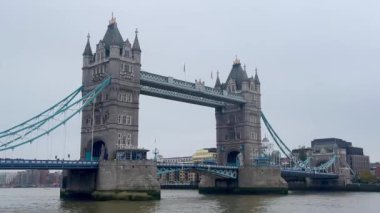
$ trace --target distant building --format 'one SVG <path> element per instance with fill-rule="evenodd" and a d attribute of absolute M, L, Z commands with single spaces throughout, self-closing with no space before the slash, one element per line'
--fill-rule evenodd
<path fill-rule="evenodd" d="M 375 171 L 375 174 L 378 179 L 380 179 L 380 164 L 378 164 Z"/>
<path fill-rule="evenodd" d="M 192 156 L 181 157 L 161 158 L 160 162 L 164 163 L 181 164 L 204 163 L 216 163 L 216 148 L 205 148 L 196 151 Z M 200 177 L 198 173 L 190 171 L 184 170 L 172 172 L 165 174 L 159 175 L 159 180 L 161 184 L 190 184 L 195 185 L 199 183 Z"/>
<path fill-rule="evenodd" d="M 59 172 L 49 173 L 49 170 L 26 170 L 24 171 L 20 171 L 16 173 L 7 173 L 6 186 L 7 187 L 57 187 L 60 185 L 61 181 L 61 172 Z"/>
<path fill-rule="evenodd" d="M 4 186 L 6 182 L 6 173 L 4 172 L 0 172 L 0 187 Z"/>
<path fill-rule="evenodd" d="M 183 171 L 177 171 L 159 175 L 159 182 L 162 184 L 167 184 L 186 183 L 190 183 L 192 180 L 194 175 L 189 173 L 193 173 L 186 170 L 181 170 Z M 160 162 L 170 164 L 189 164 L 193 163 L 192 158 L 191 156 L 187 156 L 183 157 L 180 157 L 162 158 L 161 157 Z"/>
<path fill-rule="evenodd" d="M 368 171 L 370 170 L 369 163 L 369 156 L 361 155 L 347 155 L 347 162 L 348 162 L 350 166 L 353 171 L 358 172 Z"/>
<path fill-rule="evenodd" d="M 166 158 L 162 158 L 162 162 L 165 163 L 177 164 L 178 163 L 194 163 L 192 162 L 192 158 L 191 156 L 188 156 L 184 157 L 176 157 Z"/>
<path fill-rule="evenodd" d="M 351 142 L 348 142 L 341 139 L 335 138 L 325 138 L 321 139 L 316 139 L 311 142 L 311 148 L 313 153 L 313 157 L 312 166 L 318 166 L 326 162 L 330 159 L 335 155 L 340 162 L 333 165 L 333 169 L 336 173 L 340 169 L 341 165 L 346 165 L 350 167 L 356 173 L 364 171 L 369 171 L 370 169 L 369 160 L 369 156 L 365 156 L 363 152 L 363 148 L 353 147 Z"/>
<path fill-rule="evenodd" d="M 380 162 L 375 162 L 377 163 L 370 163 L 370 170 L 371 174 L 375 176 L 379 179 L 380 179 Z"/>
<path fill-rule="evenodd" d="M 192 156 L 192 160 L 194 163 L 198 163 L 215 162 L 216 160 L 216 148 L 205 148 L 203 149 L 197 150 Z"/>
<path fill-rule="evenodd" d="M 302 148 L 294 149 L 292 151 L 293 156 L 298 160 L 303 161 L 304 161 L 308 158 L 311 157 L 312 153 L 312 149 L 309 147 L 300 147 Z"/>

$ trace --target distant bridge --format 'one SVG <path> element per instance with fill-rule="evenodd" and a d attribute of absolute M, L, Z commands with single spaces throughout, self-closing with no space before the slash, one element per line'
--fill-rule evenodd
<path fill-rule="evenodd" d="M 0 159 L 0 170 L 13 170 L 36 169 L 62 170 L 65 169 L 76 169 L 85 170 L 98 169 L 99 163 L 98 161 L 65 160 L 47 160 L 25 159 Z M 235 166 L 222 166 L 218 165 L 196 164 L 173 164 L 157 163 L 157 175 L 178 171 L 192 171 L 209 174 L 223 178 L 234 179 L 238 179 L 238 173 L 239 167 Z M 285 178 L 301 178 L 308 177 L 314 179 L 337 179 L 339 175 L 332 173 L 326 173 L 314 171 L 306 171 L 294 169 L 290 169 L 283 168 L 281 171 L 281 176 Z"/>

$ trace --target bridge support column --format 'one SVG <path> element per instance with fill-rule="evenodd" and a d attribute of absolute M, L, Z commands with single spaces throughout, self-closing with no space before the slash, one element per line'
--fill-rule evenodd
<path fill-rule="evenodd" d="M 160 185 L 156 178 L 156 167 L 152 161 L 146 160 L 120 161 L 116 159 L 111 161 L 99 161 L 99 170 L 89 170 L 85 171 L 71 170 L 65 171 L 61 191 L 61 198 L 66 199 L 74 198 L 75 199 L 81 198 L 99 200 L 153 200 L 160 199 Z"/>
<path fill-rule="evenodd" d="M 92 194 L 96 200 L 151 200 L 160 199 L 160 185 L 156 177 L 156 167 L 152 161 L 146 160 L 136 160 L 132 161 L 104 161 L 100 162 L 97 178 L 96 189 Z"/>
<path fill-rule="evenodd" d="M 247 167 L 249 166 L 239 168 L 238 179 L 220 179 L 213 177 L 203 175 L 201 178 L 201 181 L 199 185 L 199 192 L 207 194 L 208 193 L 225 193 L 248 194 L 265 194 L 269 193 L 282 194 L 287 194 L 288 190 L 288 186 L 286 181 L 281 177 L 281 172 L 279 168 L 267 167 Z"/>
<path fill-rule="evenodd" d="M 307 177 L 305 179 L 306 190 L 330 190 L 328 191 L 335 190 L 344 190 L 346 187 L 346 182 L 341 179 L 315 179 Z"/>
<path fill-rule="evenodd" d="M 95 189 L 96 183 L 96 179 L 97 171 L 95 170 L 83 170 L 74 169 L 70 170 L 64 170 L 62 174 L 62 185 L 60 191 L 60 197 L 63 199 L 89 199 L 91 198 L 91 194 Z"/>
<path fill-rule="evenodd" d="M 287 194 L 288 190 L 288 185 L 286 181 L 281 177 L 281 172 L 280 168 L 272 167 L 240 167 L 239 170 L 238 181 L 239 179 L 239 192 L 243 194 L 253 194 L 260 193 L 258 194 L 266 193 Z"/>

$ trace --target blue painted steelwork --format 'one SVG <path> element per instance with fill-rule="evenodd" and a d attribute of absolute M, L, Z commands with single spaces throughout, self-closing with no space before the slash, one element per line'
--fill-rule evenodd
<path fill-rule="evenodd" d="M 97 169 L 98 167 L 98 162 L 96 161 L 87 161 L 65 160 L 41 160 L 21 159 L 0 159 L 0 170 L 12 170 L 35 169 L 49 169 L 53 170 L 70 169 L 82 169 L 80 170 Z"/>
<path fill-rule="evenodd" d="M 236 179 L 238 172 L 238 166 L 222 166 L 216 165 L 194 164 L 167 164 L 157 163 L 157 175 L 173 172 L 180 171 L 195 171 L 203 173 L 211 174 L 215 176 L 232 179 Z M 287 177 L 309 177 L 315 179 L 337 179 L 338 175 L 333 173 L 329 173 L 317 171 L 308 171 L 292 169 L 285 169 L 281 168 L 281 176 L 286 178 Z"/>
<path fill-rule="evenodd" d="M 336 162 L 337 158 L 337 157 L 335 154 L 330 160 L 324 163 L 318 167 L 314 168 L 311 169 L 314 170 L 322 172 L 327 172 L 330 167 Z"/>
<path fill-rule="evenodd" d="M 142 91 L 142 95 L 143 94 L 154 96 L 162 97 L 179 101 L 183 101 L 192 100 L 187 98 L 179 100 L 178 96 L 184 95 L 183 96 L 189 95 L 195 97 L 202 98 L 212 101 L 221 103 L 223 105 L 207 105 L 201 104 L 204 102 L 189 102 L 192 103 L 213 107 L 224 106 L 226 103 L 241 104 L 247 103 L 241 96 L 230 93 L 226 91 L 219 90 L 199 84 L 184 81 L 172 78 L 151 73 L 144 71 L 140 71 L 140 84 L 147 87 L 159 89 L 154 92 L 144 93 L 147 91 Z M 169 94 L 165 91 L 170 91 L 173 92 Z M 173 95 L 175 91 L 177 95 Z M 164 92 L 164 95 L 159 93 Z"/>
<path fill-rule="evenodd" d="M 58 103 L 64 103 L 62 107 L 60 104 L 56 104 L 55 106 L 59 106 L 56 112 L 53 110 L 52 114 L 46 117 L 44 112 L 50 111 L 56 107 L 50 108 L 29 120 L 7 130 L 2 132 L 5 139 L 5 142 L 3 138 L 0 144 L 0 151 L 12 149 L 32 142 L 48 134 L 64 124 L 69 120 L 77 114 L 80 113 L 83 108 L 94 101 L 97 96 L 104 88 L 108 86 L 111 80 L 111 77 L 107 77 L 98 85 L 91 91 L 82 96 L 80 99 L 73 101 L 82 89 L 81 87 L 64 99 L 62 99 L 66 101 L 61 101 Z M 46 126 L 49 120 L 56 120 L 60 115 L 65 117 L 59 123 L 49 127 L 42 128 L 45 123 Z M 35 120 L 37 121 L 34 123 L 28 124 L 29 122 Z M 79 105 L 78 110 L 73 108 L 78 105 Z M 40 129 L 43 133 L 38 133 Z M 24 125 L 29 124 L 26 126 Z"/>
<path fill-rule="evenodd" d="M 182 170 L 186 171 L 190 170 L 193 171 L 197 171 L 201 173 L 205 173 L 220 177 L 232 179 L 237 179 L 238 167 L 234 166 L 221 166 L 217 165 L 195 164 L 169 164 L 157 163 L 157 175 L 173 172 L 178 171 L 182 171 Z"/>
<path fill-rule="evenodd" d="M 296 178 L 305 177 L 309 177 L 313 179 L 336 179 L 340 176 L 338 174 L 332 173 L 328 173 L 313 171 L 306 171 L 291 169 L 281 169 L 281 176 L 285 178 L 290 177 L 298 177 Z"/>
<path fill-rule="evenodd" d="M 146 95 L 156 97 L 164 98 L 166 99 L 179 101 L 189 103 L 205 106 L 210 107 L 215 107 L 213 108 L 220 107 L 224 107 L 225 103 L 223 102 L 205 98 L 187 94 L 184 94 L 179 92 L 162 89 L 148 86 L 141 86 L 141 88 L 140 93 Z"/>
<path fill-rule="evenodd" d="M 49 169 L 53 170 L 70 169 L 79 169 L 83 170 L 92 169 L 98 169 L 99 163 L 96 161 L 63 160 L 49 160 L 15 159 L 0 159 L 0 170 L 11 170 L 34 169 Z M 234 166 L 207 165 L 205 164 L 169 164 L 157 163 L 157 175 L 178 171 L 194 171 L 202 173 L 209 174 L 219 177 L 231 179 L 237 179 L 238 175 L 238 167 Z M 338 178 L 338 174 L 313 171 L 306 171 L 291 169 L 281 169 L 281 175 L 284 177 L 309 177 L 315 179 L 334 179 Z"/>
<path fill-rule="evenodd" d="M 261 111 L 261 117 L 271 136 L 283 154 L 293 163 L 295 171 L 300 170 L 308 171 L 313 172 L 327 172 L 328 169 L 336 162 L 337 158 L 338 157 L 334 156 L 327 162 L 317 167 L 310 168 L 310 158 L 306 159 L 304 162 L 300 161 L 294 156 L 292 152 L 282 140 L 274 130 L 270 123 L 268 121 L 264 114 Z"/>
<path fill-rule="evenodd" d="M 0 138 L 3 138 L 9 135 L 13 135 L 27 129 L 29 129 L 38 125 L 39 126 L 43 125 L 48 119 L 47 117 L 51 116 L 50 115 L 60 111 L 72 101 L 76 96 L 78 94 L 82 91 L 83 87 L 84 86 L 81 86 L 69 95 L 51 107 L 37 115 L 15 126 L 4 131 L 0 132 Z"/>

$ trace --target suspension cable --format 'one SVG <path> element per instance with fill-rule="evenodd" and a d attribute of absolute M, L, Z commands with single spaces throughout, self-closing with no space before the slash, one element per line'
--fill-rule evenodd
<path fill-rule="evenodd" d="M 78 113 L 85 107 L 94 100 L 101 91 L 107 86 L 108 86 L 111 80 L 111 77 L 107 77 L 103 82 L 98 85 L 92 90 L 86 94 L 81 98 L 78 100 L 73 102 L 62 108 L 57 112 L 52 115 L 48 116 L 47 120 L 48 119 L 52 120 L 51 119 L 64 112 L 76 105 L 81 104 L 79 108 L 72 113 L 62 121 L 42 133 L 30 138 L 25 141 L 18 142 L 21 140 L 25 138 L 25 136 L 31 133 L 31 131 L 29 131 L 21 136 L 17 136 L 16 139 L 12 139 L 12 140 L 1 144 L 0 147 L 0 151 L 9 150 L 9 149 L 13 149 L 22 145 L 32 142 L 37 139 L 43 136 L 48 134 L 56 129 L 65 123 Z M 38 129 L 35 127 L 33 132 Z M 12 145 L 12 144 L 17 142 L 17 144 Z M 12 136 L 14 135 L 9 135 Z"/>
<path fill-rule="evenodd" d="M 38 119 L 47 113 L 53 110 L 63 103 L 65 102 L 65 104 L 60 108 L 63 109 L 61 108 L 68 105 L 76 96 L 78 94 L 82 91 L 83 87 L 84 86 L 81 86 L 69 95 L 55 104 L 51 107 L 35 116 L 21 123 L 6 130 L 0 132 L 0 138 L 4 137 L 8 135 L 17 133 L 30 127 L 45 121 L 45 119 L 38 121 L 35 123 L 33 123 L 26 127 L 22 127 L 24 126 L 31 121 Z M 19 130 L 13 131 L 11 131 L 18 128 L 20 128 Z"/>

